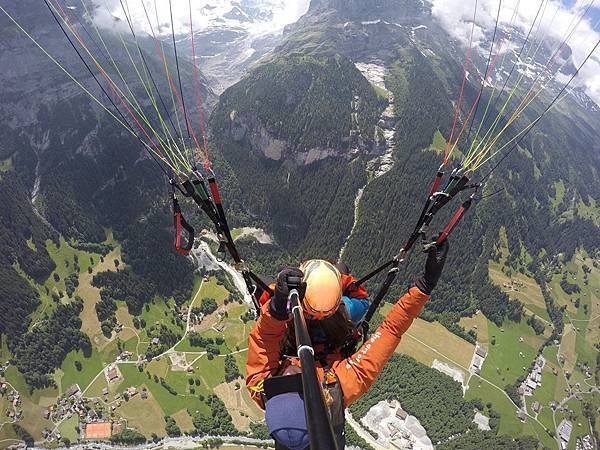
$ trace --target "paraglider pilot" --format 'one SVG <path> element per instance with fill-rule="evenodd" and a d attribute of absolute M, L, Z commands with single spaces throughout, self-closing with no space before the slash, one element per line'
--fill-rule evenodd
<path fill-rule="evenodd" d="M 429 250 L 423 275 L 414 284 L 393 306 L 380 326 L 372 333 L 358 350 L 344 355 L 344 344 L 362 319 L 369 305 L 364 288 L 352 285 L 354 278 L 343 272 L 344 268 L 322 260 L 313 260 L 303 263 L 299 268 L 287 268 L 279 273 L 271 299 L 266 292 L 261 298 L 262 312 L 249 337 L 246 383 L 252 397 L 265 411 L 266 422 L 269 433 L 276 441 L 277 449 L 303 450 L 309 447 L 309 442 L 300 377 L 301 370 L 295 349 L 294 324 L 290 319 L 288 279 L 301 277 L 302 281 L 300 291 L 301 302 L 314 350 L 318 378 L 322 384 L 325 402 L 340 450 L 344 448 L 344 410 L 366 392 L 376 379 L 395 350 L 404 334 L 421 311 L 440 278 L 448 250 L 448 243 L 445 241 Z"/>

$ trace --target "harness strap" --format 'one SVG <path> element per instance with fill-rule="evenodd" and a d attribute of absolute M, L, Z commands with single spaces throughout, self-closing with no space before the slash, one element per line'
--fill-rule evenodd
<path fill-rule="evenodd" d="M 185 219 L 181 211 L 178 200 L 173 195 L 173 209 L 175 232 L 175 247 L 177 252 L 184 255 L 188 255 L 193 248 L 195 233 L 194 229 Z M 182 245 L 182 230 L 187 231 L 187 245 Z"/>
<path fill-rule="evenodd" d="M 224 209 L 222 203 L 221 197 L 215 177 L 211 176 L 208 180 L 210 191 L 199 173 L 195 171 L 194 174 L 199 178 L 192 181 L 186 179 L 182 184 L 183 190 L 173 183 L 185 196 L 192 198 L 197 205 L 205 212 L 213 224 L 219 239 L 222 248 L 226 249 L 241 272 L 247 289 L 251 296 L 257 315 L 260 315 L 260 305 L 255 295 L 256 291 L 255 283 L 263 289 L 273 295 L 272 289 L 268 286 L 255 274 L 247 268 L 243 266 L 243 261 L 234 243 Z M 185 219 L 180 225 L 184 226 Z M 176 228 L 178 222 L 176 218 Z"/>
<path fill-rule="evenodd" d="M 452 232 L 456 227 L 464 215 L 464 214 L 470 207 L 472 203 L 473 198 L 471 197 L 462 204 L 438 238 L 436 242 L 437 245 L 442 244 Z"/>
<path fill-rule="evenodd" d="M 399 273 L 399 266 L 404 261 L 402 257 L 413 247 L 419 236 L 424 236 L 425 230 L 435 215 L 459 193 L 467 189 L 478 189 L 480 184 L 469 184 L 469 179 L 465 176 L 459 177 L 454 171 L 442 192 L 437 192 L 443 173 L 439 170 L 420 218 L 414 230 L 398 256 L 384 264 L 357 281 L 357 284 L 361 284 L 391 266 L 386 277 L 371 304 L 361 324 L 363 341 L 367 338 L 370 331 L 370 322 Z M 461 206 L 441 233 L 437 240 L 425 246 L 426 251 L 433 245 L 439 245 L 451 234 L 471 205 L 475 194 L 472 194 Z M 353 337 L 350 342 L 358 343 L 358 337 Z"/>

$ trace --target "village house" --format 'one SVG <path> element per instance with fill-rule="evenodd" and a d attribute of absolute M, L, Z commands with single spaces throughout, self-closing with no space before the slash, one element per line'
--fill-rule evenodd
<path fill-rule="evenodd" d="M 534 402 L 532 406 L 532 410 L 537 413 L 540 411 L 540 403 L 536 401 L 537 402 Z"/>
<path fill-rule="evenodd" d="M 402 420 L 406 420 L 406 419 L 408 415 L 406 411 L 404 411 L 400 406 L 396 412 L 396 417 Z"/>
<path fill-rule="evenodd" d="M 80 388 L 78 384 L 73 384 L 75 385 L 70 386 L 65 393 L 65 395 L 68 399 L 69 398 L 73 397 L 80 393 Z"/>
<path fill-rule="evenodd" d="M 116 366 L 112 366 L 107 370 L 106 374 L 106 378 L 108 382 L 112 382 L 118 380 L 119 376 L 119 374 L 118 370 Z"/>
<path fill-rule="evenodd" d="M 558 435 L 560 439 L 561 447 L 564 450 L 568 447 L 568 445 L 572 431 L 573 427 L 571 423 L 568 420 L 565 419 L 559 424 L 558 429 Z"/>
<path fill-rule="evenodd" d="M 132 352 L 127 351 L 124 351 L 119 355 L 118 359 L 124 361 L 126 361 L 130 359 L 132 355 Z"/>
<path fill-rule="evenodd" d="M 487 354 L 486 350 L 482 347 L 481 346 L 477 346 L 476 351 L 476 355 L 482 358 L 485 358 Z"/>
<path fill-rule="evenodd" d="M 132 386 L 132 387 L 127 388 L 127 390 L 126 391 L 130 398 L 136 395 L 137 393 L 137 388 Z"/>

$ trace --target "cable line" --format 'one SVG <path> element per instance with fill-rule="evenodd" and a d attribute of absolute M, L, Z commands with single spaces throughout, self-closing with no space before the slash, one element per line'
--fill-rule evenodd
<path fill-rule="evenodd" d="M 200 129 L 203 137 L 204 155 L 205 160 L 204 165 L 205 169 L 209 170 L 211 166 L 207 145 L 207 132 L 206 134 L 204 115 L 200 87 L 200 83 L 199 79 L 196 54 L 195 34 L 193 25 L 192 8 L 191 0 L 188 0 L 189 11 L 190 29 L 192 52 L 192 58 L 194 69 L 194 78 L 196 94 L 198 114 L 199 115 Z"/>
<path fill-rule="evenodd" d="M 138 110 L 135 106 L 116 84 L 93 55 L 85 44 L 81 36 L 70 21 L 63 8 L 58 1 L 55 6 L 51 0 L 48 2 L 45 1 L 47 6 L 55 11 L 60 15 L 62 20 L 94 63 L 97 68 L 106 81 L 112 92 L 117 97 L 138 127 L 148 140 L 157 150 L 160 154 L 161 158 L 165 159 L 165 156 L 159 151 L 158 146 L 145 128 L 140 122 L 140 118 L 146 125 L 158 140 L 164 151 L 166 147 L 162 138 L 154 129 L 143 111 Z M 185 160 L 180 160 L 180 162 L 185 169 L 187 164 Z M 170 161 L 175 168 L 178 164 L 176 160 Z M 62 26 L 61 27 L 64 33 L 67 33 Z M 134 111 L 139 115 L 139 120 L 134 112 Z"/>
<path fill-rule="evenodd" d="M 448 162 L 450 156 L 449 151 L 456 127 L 461 106 L 465 86 L 467 79 L 468 70 L 470 63 L 472 49 L 472 45 L 475 25 L 478 2 L 475 0 L 475 5 L 469 41 L 469 46 L 463 70 L 463 79 L 462 81 L 458 99 L 455 106 L 453 122 L 451 132 L 444 151 L 444 158 L 443 165 L 445 166 Z"/>
<path fill-rule="evenodd" d="M 491 103 L 497 89 L 497 76 L 494 82 L 491 94 L 489 95 L 487 103 L 482 117 L 477 128 L 476 133 L 471 142 L 475 142 L 479 136 L 480 132 L 489 112 Z M 517 0 L 517 3 L 510 21 L 510 32 L 506 38 L 505 37 L 506 42 L 510 42 L 515 28 L 515 21 L 518 14 L 520 4 L 520 0 Z M 503 54 L 501 65 L 498 72 L 503 73 L 504 65 L 508 51 Z M 465 141 L 465 145 L 469 145 L 471 127 Z M 476 111 L 472 119 L 471 126 L 472 127 L 475 120 L 476 115 Z M 514 69 L 515 64 L 513 64 Z"/>
<path fill-rule="evenodd" d="M 183 133 L 176 100 L 171 86 L 170 79 L 171 75 L 164 54 L 164 50 L 162 41 L 157 36 L 154 30 L 150 17 L 143 0 L 139 0 L 144 11 L 147 22 L 156 45 L 157 51 L 164 69 L 167 81 L 167 86 L 169 90 L 172 105 L 178 129 L 178 133 L 185 148 L 185 146 L 183 137 Z M 160 33 L 160 22 L 156 0 L 154 0 L 155 15 L 158 29 L 158 33 Z M 187 154 L 187 148 L 185 150 Z"/>
<path fill-rule="evenodd" d="M 537 19 L 544 6 L 544 13 L 545 11 L 545 5 L 547 6 L 549 0 L 542 0 L 531 25 L 528 31 L 524 41 L 516 57 L 515 62 L 512 66 L 510 71 L 503 83 L 502 87 L 499 91 L 497 96 L 491 109 L 494 110 L 496 109 L 496 105 L 505 89 L 514 71 L 517 66 L 517 62 L 521 60 L 522 54 L 529 40 L 530 36 L 537 21 Z M 538 25 L 538 32 L 540 28 L 539 26 L 543 19 L 544 14 L 543 12 Z M 477 139 L 475 137 L 474 141 Z"/>
<path fill-rule="evenodd" d="M 148 75 L 157 94 L 161 104 L 175 133 L 177 134 L 177 129 L 173 121 L 170 113 L 167 107 L 161 94 L 151 70 L 147 62 L 144 54 L 139 43 L 138 39 L 129 16 L 126 11 L 122 0 L 119 0 L 130 30 L 132 35 L 134 38 L 139 55 L 144 69 L 147 74 Z M 177 135 L 181 142 L 182 141 L 181 136 Z M 129 11 L 129 7 L 127 4 L 127 11 Z M 124 1 L 127 3 L 127 0 Z"/>
<path fill-rule="evenodd" d="M 472 129 L 479 107 L 479 100 L 482 94 L 486 84 L 488 76 L 488 72 L 490 69 L 490 65 L 494 46 L 496 37 L 502 4 L 502 0 L 499 0 L 498 9 L 494 29 L 492 40 L 484 72 L 485 76 L 481 85 L 479 93 L 477 97 L 475 111 L 471 118 L 471 122 L 469 128 L 465 141 L 467 144 L 471 134 Z M 496 52 L 499 54 L 499 51 Z"/>
<path fill-rule="evenodd" d="M 503 128 L 493 139 L 490 143 L 486 143 L 481 151 L 472 154 L 468 163 L 470 166 L 469 171 L 472 171 L 484 164 L 481 162 L 512 123 L 516 121 L 527 108 L 543 91 L 547 83 L 553 80 L 558 72 L 568 63 L 566 59 L 553 75 L 544 80 L 540 84 L 539 81 L 571 37 L 576 30 L 594 2 L 590 2 L 580 17 L 575 16 L 569 25 L 567 35 L 550 57 L 544 68 L 539 73 L 532 85 Z M 514 138 L 506 144 L 492 155 L 493 156 L 499 152 L 513 141 Z M 538 83 L 539 83 L 539 90 L 532 95 Z M 487 162 L 490 158 L 489 157 L 483 162 Z"/>
<path fill-rule="evenodd" d="M 540 116 L 531 123 L 527 130 L 515 144 L 511 148 L 494 166 L 482 179 L 484 182 L 498 167 L 519 145 L 529 133 L 537 124 L 563 97 L 561 97 L 574 79 L 579 73 L 581 69 L 587 62 L 600 45 L 600 38 L 595 44 L 591 51 L 587 55 L 583 62 L 579 66 L 576 71 L 551 102 Z"/>
<path fill-rule="evenodd" d="M 48 2 L 48 0 L 44 1 L 53 18 L 56 22 L 72 47 L 80 59 L 103 93 L 122 119 L 119 119 L 88 90 L 78 81 L 51 55 L 19 24 L 8 13 L 0 4 L 0 8 L 18 28 L 36 44 L 51 60 L 95 101 L 101 106 L 134 136 L 138 139 L 164 174 L 169 176 L 168 172 L 160 163 L 156 156 L 158 156 L 162 162 L 168 166 L 176 173 L 177 171 L 164 157 L 144 141 L 133 129 L 124 115 L 117 106 L 111 97 L 100 82 L 73 42 Z"/>
<path fill-rule="evenodd" d="M 130 60 L 132 66 L 143 86 L 157 115 L 166 138 L 167 144 L 172 154 L 174 159 L 180 159 L 180 161 L 185 161 L 184 165 L 189 167 L 185 142 L 177 133 L 177 129 L 173 123 L 172 119 L 156 84 L 139 43 L 128 14 L 129 8 L 127 4 L 127 11 L 126 11 L 121 0 L 120 0 L 122 9 L 130 28 L 130 30 L 135 41 L 138 54 L 142 63 L 142 67 L 148 81 L 152 83 L 157 92 L 162 105 L 167 115 L 176 136 L 174 137 L 170 129 L 164 120 L 152 91 L 145 83 L 137 67 L 121 34 L 122 33 L 118 33 L 122 44 L 126 51 Z M 178 142 L 184 147 L 185 156 L 180 150 Z M 180 156 L 174 156 L 171 145 L 175 146 L 175 152 Z"/>
<path fill-rule="evenodd" d="M 471 142 L 469 149 L 463 156 L 461 166 L 466 167 L 471 155 L 489 140 L 490 136 L 494 136 L 495 131 L 498 124 L 503 117 L 504 113 L 510 102 L 513 96 L 517 92 L 526 72 L 522 71 L 517 81 L 510 91 L 505 102 L 497 115 L 491 126 L 487 130 L 484 136 L 479 142 L 475 139 Z M 495 110 L 498 101 L 503 93 L 506 86 L 514 70 L 521 60 L 521 56 L 525 48 L 540 12 L 542 10 L 542 15 L 536 31 L 536 35 L 532 42 L 536 40 L 541 27 L 547 4 L 547 0 L 543 0 L 539 7 L 533 22 L 529 30 L 525 40 L 517 56 L 509 74 L 502 88 L 499 92 L 492 109 Z M 531 57 L 529 56 L 533 46 L 529 48 L 526 55 L 526 59 L 531 60 L 535 58 L 544 40 L 545 34 L 540 40 L 537 47 Z M 551 22 L 552 24 L 559 9 L 557 8 Z M 543 11 L 541 6 L 544 6 Z"/>
<path fill-rule="evenodd" d="M 172 5 L 172 0 L 169 0 L 169 5 L 171 25 L 171 32 L 174 51 L 174 54 L 179 85 L 181 96 L 183 111 L 184 116 L 188 135 L 188 139 L 190 136 L 190 129 L 184 97 L 181 79 L 179 63 L 175 34 Z"/>

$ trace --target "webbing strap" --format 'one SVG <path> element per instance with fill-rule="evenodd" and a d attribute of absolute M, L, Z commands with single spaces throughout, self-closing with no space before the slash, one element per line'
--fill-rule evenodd
<path fill-rule="evenodd" d="M 437 245 L 442 244 L 452 232 L 456 227 L 464 215 L 464 214 L 470 207 L 472 203 L 472 196 L 462 204 L 438 238 L 436 242 Z"/>
<path fill-rule="evenodd" d="M 480 185 L 469 185 L 469 179 L 465 176 L 458 176 L 455 171 L 449 179 L 442 193 L 438 191 L 443 174 L 439 169 L 422 212 L 412 233 L 398 256 L 379 267 L 357 281 L 355 285 L 359 286 L 374 276 L 391 266 L 386 277 L 371 304 L 362 323 L 363 340 L 369 334 L 369 323 L 398 275 L 400 264 L 404 261 L 402 257 L 413 247 L 419 237 L 424 234 L 424 228 L 428 226 L 435 215 L 458 194 L 462 191 L 470 188 L 477 189 Z M 437 245 L 443 243 L 456 227 L 460 220 L 471 205 L 474 195 L 463 203 L 435 242 L 429 245 Z"/>
<path fill-rule="evenodd" d="M 187 180 L 182 183 L 185 190 L 184 195 L 193 199 L 196 204 L 205 212 L 213 224 L 221 243 L 227 250 L 230 255 L 241 272 L 248 291 L 252 299 L 257 315 L 260 315 L 261 308 L 255 294 L 256 290 L 255 284 L 261 287 L 263 291 L 268 291 L 272 296 L 273 290 L 255 274 L 243 265 L 243 261 L 239 253 L 232 237 L 216 180 L 214 176 L 211 176 L 208 181 L 210 192 L 199 173 L 194 172 L 198 179 L 193 181 Z"/>
<path fill-rule="evenodd" d="M 175 247 L 177 252 L 184 255 L 188 255 L 193 248 L 195 233 L 194 229 L 184 218 L 177 200 L 174 196 L 173 199 L 173 208 L 175 232 Z M 186 246 L 182 245 L 182 229 L 188 232 Z"/>

